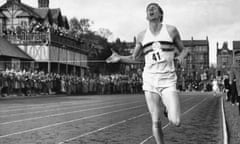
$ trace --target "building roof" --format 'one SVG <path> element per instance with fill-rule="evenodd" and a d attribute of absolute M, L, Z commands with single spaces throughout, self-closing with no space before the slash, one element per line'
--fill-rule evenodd
<path fill-rule="evenodd" d="M 231 54 L 232 54 L 232 52 L 229 48 L 227 43 L 225 42 L 224 42 L 222 47 L 220 50 L 218 47 L 217 51 L 217 55 Z"/>
<path fill-rule="evenodd" d="M 61 10 L 58 8 L 54 9 L 50 9 L 50 11 L 52 18 L 53 22 L 58 23 L 58 25 L 63 26 L 64 25 L 64 21 L 61 13 Z M 62 19 L 59 19 L 60 18 Z"/>
<path fill-rule="evenodd" d="M 221 48 L 223 49 L 217 49 L 217 55 L 227 54 L 231 55 L 232 54 L 232 50 L 228 49 Z"/>
<path fill-rule="evenodd" d="M 0 38 L 0 56 L 4 56 L 17 58 L 22 59 L 29 60 L 33 60 L 29 55 L 24 52 L 18 47 L 16 45 L 12 44 L 8 41 L 5 39 L 1 37 Z"/>
<path fill-rule="evenodd" d="M 49 11 L 49 9 L 45 8 L 47 9 L 43 8 L 34 8 L 33 11 L 39 15 L 42 19 L 46 19 L 48 15 Z"/>
<path fill-rule="evenodd" d="M 67 29 L 69 29 L 69 24 L 67 18 L 62 16 L 61 9 L 59 8 L 49 9 L 51 8 L 35 8 L 26 4 L 16 1 L 7 1 L 7 2 L 0 6 L 0 19 L 2 16 L 2 18 L 6 17 L 2 12 L 1 14 L 1 10 L 11 7 L 13 4 L 20 8 L 23 11 L 16 17 L 25 17 L 34 18 L 41 21 L 48 20 L 50 24 L 56 23 L 59 27 L 64 27 Z"/>
<path fill-rule="evenodd" d="M 183 43 L 185 47 L 196 46 L 208 46 L 209 44 L 208 40 L 183 40 Z"/>
<path fill-rule="evenodd" d="M 40 18 L 39 17 L 39 15 L 34 12 L 32 7 L 25 4 L 14 1 L 8 1 L 0 7 L 0 9 L 8 8 L 10 6 L 14 4 L 16 5 L 23 10 L 28 12 L 29 14 L 30 15 L 34 17 Z"/>
<path fill-rule="evenodd" d="M 5 18 L 6 17 L 1 11 L 0 14 L 0 18 Z"/>
<path fill-rule="evenodd" d="M 185 47 L 189 47 L 192 46 L 192 40 L 183 40 L 183 44 Z"/>
<path fill-rule="evenodd" d="M 193 45 L 208 45 L 209 44 L 208 40 L 193 40 Z"/>
<path fill-rule="evenodd" d="M 68 29 L 70 28 L 68 21 L 67 16 L 63 16 L 63 26 Z"/>
<path fill-rule="evenodd" d="M 54 8 L 56 9 L 50 9 L 50 11 L 52 15 L 53 19 L 57 19 L 60 14 L 61 14 L 61 10 L 58 8 Z"/>
<path fill-rule="evenodd" d="M 235 50 L 236 49 L 240 49 L 240 41 L 233 41 L 233 49 Z"/>
<path fill-rule="evenodd" d="M 22 12 L 21 13 L 16 16 L 18 17 L 29 17 L 30 15 L 30 14 L 24 11 Z"/>

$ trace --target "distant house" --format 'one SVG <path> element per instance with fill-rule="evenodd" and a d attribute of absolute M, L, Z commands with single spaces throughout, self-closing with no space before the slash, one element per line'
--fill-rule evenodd
<path fill-rule="evenodd" d="M 20 49 L 28 55 L 35 61 L 33 69 L 38 70 L 42 70 L 46 72 L 62 73 L 69 74 L 75 74 L 77 73 L 83 75 L 88 68 L 87 64 L 88 46 L 89 44 L 78 38 L 68 35 L 69 25 L 67 17 L 63 15 L 60 8 L 49 8 L 49 0 L 38 0 L 38 7 L 36 8 L 23 3 L 19 0 L 7 0 L 0 8 L 0 35 L 12 43 L 17 45 Z"/>
<path fill-rule="evenodd" d="M 240 41 L 233 41 L 233 51 L 234 55 L 233 53 L 233 59 L 236 60 L 236 63 L 237 61 L 240 67 Z"/>
<path fill-rule="evenodd" d="M 191 79 L 197 79 L 199 78 L 201 73 L 202 73 L 207 69 L 209 68 L 209 43 L 208 38 L 205 40 L 194 40 L 193 38 L 190 40 L 183 40 L 183 43 L 186 48 L 190 51 L 190 54 L 186 57 L 186 61 L 184 63 L 183 67 L 184 71 L 187 75 L 191 76 Z"/>
<path fill-rule="evenodd" d="M 38 0 L 38 8 L 34 8 L 21 2 L 21 0 L 7 0 L 7 2 L 0 7 L 0 26 L 3 30 L 0 32 L 5 32 L 15 30 L 19 27 L 27 29 L 27 28 L 31 28 L 39 24 L 46 27 L 50 26 L 62 28 L 66 29 L 70 29 L 69 28 L 68 22 L 66 16 L 63 16 L 60 9 L 58 8 L 54 9 L 50 9 L 49 6 L 49 0 Z"/>
<path fill-rule="evenodd" d="M 217 43 L 217 70 L 218 75 L 223 75 L 227 73 L 227 71 L 229 71 L 233 61 L 233 54 L 232 50 L 229 49 L 228 44 L 227 42 L 224 42 L 222 48 L 219 48 L 219 43 Z"/>

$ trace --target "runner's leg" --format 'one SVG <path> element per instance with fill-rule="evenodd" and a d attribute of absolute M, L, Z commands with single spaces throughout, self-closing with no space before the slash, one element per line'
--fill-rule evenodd
<path fill-rule="evenodd" d="M 151 115 L 152 121 L 152 126 L 153 136 L 154 136 L 157 143 L 158 144 L 164 144 L 163 133 L 161 124 L 160 115 L 160 107 L 161 97 L 157 94 L 152 92 L 146 91 L 145 92 L 145 96 L 149 111 Z"/>
<path fill-rule="evenodd" d="M 162 90 L 162 100 L 167 109 L 168 113 L 168 118 L 170 122 L 176 126 L 180 126 L 180 114 L 181 116 L 180 104 L 179 95 L 178 97 L 177 91 L 175 86 L 171 86 L 171 87 L 166 88 Z"/>

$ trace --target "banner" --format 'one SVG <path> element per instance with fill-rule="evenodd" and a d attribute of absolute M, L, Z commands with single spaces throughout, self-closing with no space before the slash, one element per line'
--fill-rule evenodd
<path fill-rule="evenodd" d="M 31 45 L 32 46 L 27 45 L 29 46 L 19 46 L 20 50 L 21 49 L 34 59 L 34 60 L 39 61 L 49 61 L 49 47 L 47 46 Z"/>

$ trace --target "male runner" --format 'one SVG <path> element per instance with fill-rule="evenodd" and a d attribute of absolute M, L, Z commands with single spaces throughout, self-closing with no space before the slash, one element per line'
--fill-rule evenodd
<path fill-rule="evenodd" d="M 176 126 L 180 126 L 180 104 L 179 99 L 176 88 L 177 77 L 175 72 L 174 61 L 176 54 L 180 54 L 177 58 L 181 61 L 187 54 L 185 50 L 183 51 L 184 47 L 182 42 L 178 30 L 174 26 L 168 25 L 162 23 L 163 19 L 163 11 L 160 6 L 156 3 L 151 3 L 146 7 L 147 19 L 149 24 L 147 29 L 142 32 L 137 36 L 137 40 L 135 48 L 133 54 L 129 56 L 121 56 L 114 52 L 105 62 L 112 63 L 120 62 L 127 63 L 133 63 L 137 61 L 140 56 L 144 56 L 145 63 L 143 75 L 143 89 L 145 92 L 146 103 L 151 114 L 153 135 L 157 143 L 158 144 L 164 144 L 163 134 L 160 117 L 160 103 L 161 99 L 166 107 L 168 114 L 168 118 L 170 122 Z"/>

